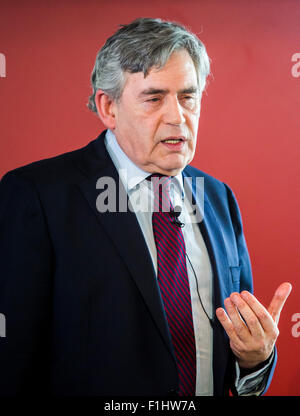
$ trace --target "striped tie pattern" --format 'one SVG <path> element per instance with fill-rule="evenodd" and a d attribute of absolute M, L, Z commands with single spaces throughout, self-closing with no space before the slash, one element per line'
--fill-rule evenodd
<path fill-rule="evenodd" d="M 191 305 L 191 301 L 189 283 L 186 265 L 186 257 L 185 244 L 181 228 L 177 226 L 172 222 L 172 218 L 170 212 L 173 208 L 170 198 L 170 189 L 171 177 L 156 175 L 150 175 L 154 196 L 154 201 L 152 219 L 153 230 L 157 251 L 158 280 L 167 318 L 173 345 L 176 357 L 179 375 L 179 396 L 186 396 L 195 395 L 196 363 L 195 340 Z"/>

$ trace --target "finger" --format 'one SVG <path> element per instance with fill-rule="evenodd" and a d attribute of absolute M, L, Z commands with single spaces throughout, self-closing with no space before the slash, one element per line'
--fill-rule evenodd
<path fill-rule="evenodd" d="M 224 303 L 228 316 L 230 319 L 238 336 L 242 341 L 246 340 L 249 336 L 250 332 L 241 317 L 234 304 L 231 300 L 230 298 L 226 298 L 224 302 Z"/>
<path fill-rule="evenodd" d="M 226 312 L 223 308 L 218 308 L 216 311 L 216 315 L 217 317 L 224 329 L 230 339 L 234 344 L 238 345 L 240 344 L 240 340 L 236 333 L 235 329 L 233 324 L 229 318 Z"/>
<path fill-rule="evenodd" d="M 261 326 L 265 332 L 269 332 L 274 330 L 274 321 L 271 315 L 263 305 L 258 301 L 256 297 L 249 292 L 244 290 L 241 294 L 242 299 L 245 301 L 255 314 Z"/>
<path fill-rule="evenodd" d="M 230 297 L 230 298 L 236 307 L 246 323 L 249 330 L 252 336 L 257 339 L 262 337 L 264 332 L 263 327 L 262 327 L 258 318 L 255 313 L 240 295 L 236 293 L 232 293 Z"/>
<path fill-rule="evenodd" d="M 273 319 L 276 323 L 278 323 L 281 311 L 292 289 L 292 285 L 290 283 L 286 282 L 285 282 L 278 287 L 274 295 L 268 308 L 268 310 Z"/>

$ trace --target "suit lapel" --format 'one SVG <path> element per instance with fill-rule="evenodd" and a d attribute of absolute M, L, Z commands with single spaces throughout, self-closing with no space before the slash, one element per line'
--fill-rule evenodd
<path fill-rule="evenodd" d="M 87 146 L 84 158 L 79 162 L 78 166 L 84 173 L 87 178 L 79 185 L 81 191 L 88 202 L 90 207 L 101 226 L 112 241 L 118 253 L 125 263 L 143 298 L 153 318 L 157 328 L 172 356 L 175 362 L 174 353 L 166 318 L 152 261 L 146 243 L 135 214 L 128 209 L 124 212 L 119 212 L 119 175 L 105 147 L 104 141 L 105 131 L 98 138 Z M 104 177 L 111 178 L 116 185 L 116 206 L 117 208 L 115 212 L 99 212 L 96 205 L 97 198 L 102 191 L 96 188 L 97 179 Z M 121 181 L 120 182 L 121 195 L 125 196 L 128 208 L 128 197 Z"/>
<path fill-rule="evenodd" d="M 193 204 L 197 204 L 202 213 L 203 219 L 199 225 L 200 230 L 206 245 L 212 266 L 213 276 L 213 318 L 214 322 L 213 329 L 213 363 L 214 385 L 214 395 L 223 395 L 226 364 L 228 359 L 228 343 L 227 336 L 223 328 L 217 318 L 215 312 L 218 307 L 224 307 L 224 300 L 230 294 L 229 271 L 225 245 L 219 221 L 215 216 L 213 208 L 205 191 L 205 182 L 204 185 L 204 209 L 199 206 L 199 201 L 197 201 L 197 193 L 195 188 L 196 184 L 193 183 L 192 191 L 193 199 Z M 188 166 L 183 172 L 184 176 L 189 177 L 189 170 Z M 194 180 L 194 175 L 190 175 Z"/>
<path fill-rule="evenodd" d="M 196 191 L 196 187 L 195 176 L 189 174 L 189 168 L 187 167 L 183 172 L 183 178 L 192 177 L 192 195 L 193 199 L 192 204 L 196 203 L 199 210 L 202 214 L 202 221 L 198 224 L 207 248 L 213 270 L 214 282 L 214 304 L 215 308 L 223 305 L 224 299 L 228 296 L 230 284 L 229 283 L 229 269 L 228 265 L 225 245 L 220 225 L 214 213 L 213 208 L 205 191 L 205 182 L 204 185 L 204 207 L 200 206 L 201 202 L 198 200 L 198 194 Z M 188 186 L 191 186 L 191 182 L 187 181 Z"/>
<path fill-rule="evenodd" d="M 217 308 L 224 305 L 224 300 L 229 294 L 229 270 L 224 240 L 223 237 L 220 226 L 216 218 L 212 207 L 206 195 L 205 194 L 204 203 L 204 219 L 200 226 L 201 231 L 207 247 L 212 265 L 214 276 L 214 306 Z"/>

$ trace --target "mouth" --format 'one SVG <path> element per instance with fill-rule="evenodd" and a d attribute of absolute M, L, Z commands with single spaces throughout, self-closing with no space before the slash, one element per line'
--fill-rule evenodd
<path fill-rule="evenodd" d="M 179 151 L 183 149 L 184 145 L 187 140 L 185 137 L 181 136 L 171 136 L 161 141 L 162 144 L 170 150 L 172 150 Z"/>
<path fill-rule="evenodd" d="M 164 143 L 175 144 L 182 142 L 185 142 L 186 141 L 185 137 L 181 136 L 171 136 L 161 141 Z"/>

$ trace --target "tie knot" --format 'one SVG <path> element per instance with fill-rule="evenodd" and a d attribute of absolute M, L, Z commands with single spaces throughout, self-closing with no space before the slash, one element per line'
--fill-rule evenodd
<path fill-rule="evenodd" d="M 153 191 L 154 197 L 154 203 L 153 207 L 155 212 L 169 212 L 172 206 L 170 198 L 170 191 L 171 177 L 169 176 L 163 175 L 156 173 L 148 176 L 146 180 L 151 181 L 151 186 Z"/>

